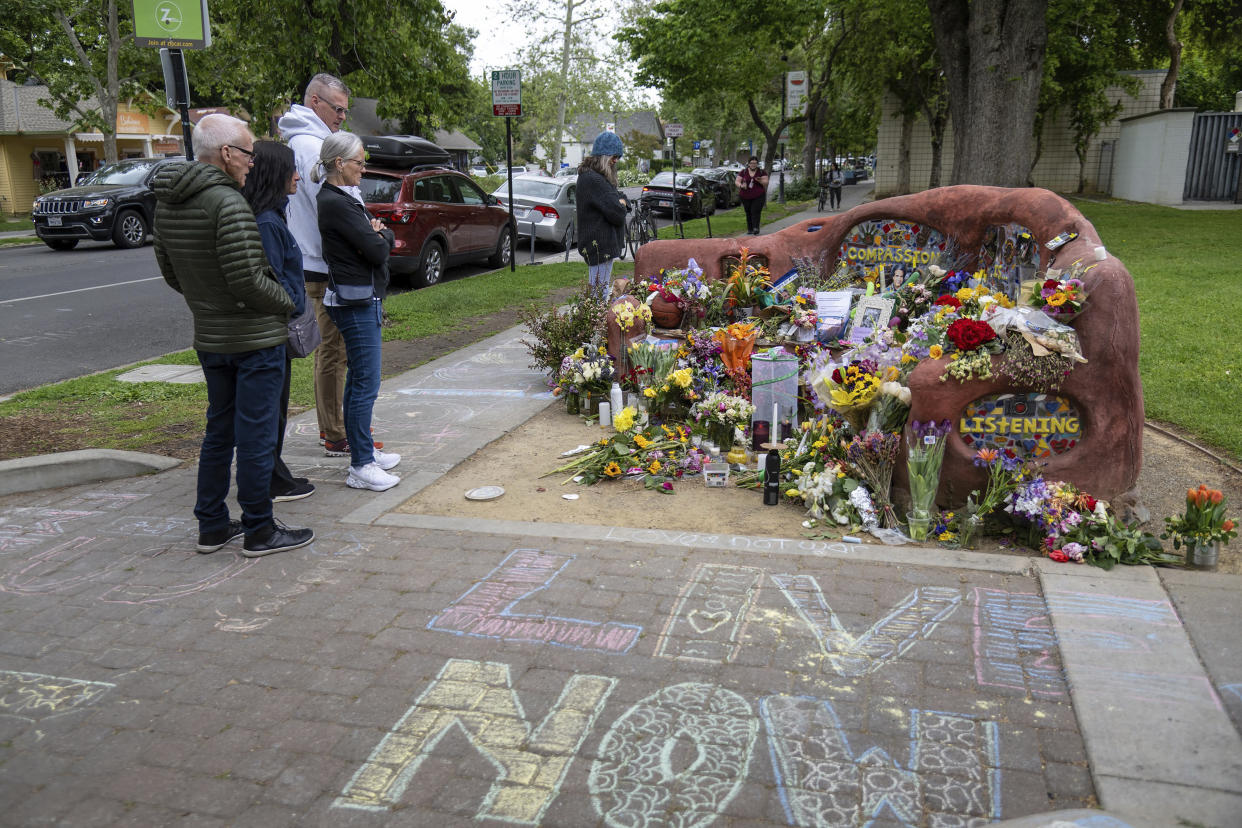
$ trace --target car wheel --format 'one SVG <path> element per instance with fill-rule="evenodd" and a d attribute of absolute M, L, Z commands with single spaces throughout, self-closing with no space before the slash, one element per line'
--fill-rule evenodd
<path fill-rule="evenodd" d="M 71 250 L 77 246 L 79 240 L 75 239 L 58 239 L 54 240 L 44 240 L 46 245 L 53 250 L 58 251 L 66 251 Z"/>
<path fill-rule="evenodd" d="M 444 265 L 444 251 L 442 245 L 436 241 L 428 241 L 423 248 L 421 260 L 417 276 L 417 284 L 422 287 L 432 286 L 440 282 L 443 275 Z"/>
<path fill-rule="evenodd" d="M 509 266 L 513 251 L 512 236 L 510 228 L 504 227 L 501 231 L 495 252 L 488 259 L 488 265 L 494 268 L 503 268 Z"/>
<path fill-rule="evenodd" d="M 127 249 L 137 248 L 144 245 L 148 231 L 147 224 L 141 213 L 130 209 L 117 217 L 112 237 L 114 243 L 118 248 Z"/>

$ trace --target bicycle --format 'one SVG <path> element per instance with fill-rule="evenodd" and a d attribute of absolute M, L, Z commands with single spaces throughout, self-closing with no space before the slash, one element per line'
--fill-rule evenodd
<path fill-rule="evenodd" d="M 636 258 L 638 248 L 650 241 L 659 238 L 654 216 L 647 201 L 640 199 L 625 225 L 628 248 Z"/>

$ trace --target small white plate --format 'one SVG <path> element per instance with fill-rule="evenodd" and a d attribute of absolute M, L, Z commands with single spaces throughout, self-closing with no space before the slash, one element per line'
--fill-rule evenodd
<path fill-rule="evenodd" d="M 467 491 L 465 494 L 466 499 L 474 501 L 487 501 L 496 499 L 503 495 L 505 491 L 501 486 L 483 486 Z"/>
<path fill-rule="evenodd" d="M 566 494 L 562 495 L 562 499 L 569 501 L 577 500 L 580 496 L 578 494 L 574 494 Z"/>

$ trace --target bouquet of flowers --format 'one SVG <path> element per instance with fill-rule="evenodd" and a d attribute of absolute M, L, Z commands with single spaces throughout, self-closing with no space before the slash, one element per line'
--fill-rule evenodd
<path fill-rule="evenodd" d="M 731 448 L 736 438 L 736 429 L 748 425 L 754 413 L 754 406 L 744 398 L 720 392 L 712 392 L 693 406 L 692 413 L 696 421 L 704 425 L 715 442 L 723 449 Z"/>
<path fill-rule="evenodd" d="M 1175 550 L 1182 546 L 1205 545 L 1213 543 L 1226 543 L 1237 535 L 1235 522 L 1225 516 L 1226 503 L 1222 492 L 1201 484 L 1198 488 L 1187 490 L 1186 507 L 1181 515 L 1165 518 L 1166 530 L 1160 538 L 1172 539 Z"/>
<path fill-rule="evenodd" d="M 1082 280 L 1078 277 L 1095 265 L 1081 268 L 1080 263 L 1075 262 L 1066 278 L 1057 277 L 1048 278 L 1033 287 L 1028 298 L 1031 305 L 1042 310 L 1054 319 L 1064 322 L 1078 315 L 1084 308 L 1087 297 Z"/>
<path fill-rule="evenodd" d="M 818 316 L 815 301 L 814 292 L 806 289 L 800 289 L 792 298 L 790 321 L 800 329 L 809 330 L 814 330 L 818 323 Z"/>
<path fill-rule="evenodd" d="M 665 421 L 678 417 L 683 420 L 688 412 L 682 407 L 687 403 L 693 404 L 700 398 L 693 385 L 694 381 L 693 370 L 688 367 L 669 371 L 661 380 L 644 386 L 642 392 L 649 410 L 656 413 Z"/>
<path fill-rule="evenodd" d="M 900 449 L 901 439 L 900 434 L 871 431 L 854 437 L 846 449 L 847 460 L 871 489 L 876 510 L 879 514 L 879 521 L 885 528 L 894 528 L 899 525 L 889 497 L 893 465 Z"/>
<path fill-rule="evenodd" d="M 614 374 L 611 362 L 605 351 L 588 354 L 589 346 L 583 346 L 563 360 L 558 378 L 558 385 L 568 393 L 584 392 L 607 392 Z"/>
<path fill-rule="evenodd" d="M 861 433 L 864 427 L 868 410 L 876 398 L 883 380 L 876 364 L 869 360 L 856 360 L 844 366 L 837 367 L 829 363 L 812 373 L 811 386 L 820 400 L 847 419 L 856 434 Z"/>
<path fill-rule="evenodd" d="M 945 335 L 957 350 L 950 357 L 950 361 L 940 379 L 945 382 L 950 376 L 962 382 L 972 379 L 987 379 L 992 376 L 991 365 L 991 355 L 1000 351 L 1001 343 L 992 327 L 986 322 L 969 318 L 958 318 L 949 325 Z"/>
<path fill-rule="evenodd" d="M 953 424 L 946 419 L 939 422 L 932 421 L 921 423 L 916 420 L 911 422 L 907 445 L 907 464 L 912 510 L 922 516 L 929 516 L 935 504 L 947 436 Z"/>
<path fill-rule="evenodd" d="M 638 286 L 637 291 L 646 290 L 645 304 L 650 305 L 657 296 L 670 303 L 674 304 L 697 320 L 701 320 L 705 315 L 712 292 L 711 286 L 702 280 L 703 270 L 694 259 L 690 258 L 685 269 L 662 269 L 657 276 L 643 280 Z"/>
<path fill-rule="evenodd" d="M 589 450 L 543 476 L 566 472 L 573 474 L 561 484 L 576 481 L 590 485 L 605 479 L 613 479 L 625 476 L 658 476 L 661 489 L 671 491 L 671 482 L 667 488 L 662 485 L 670 477 L 680 477 L 688 468 L 701 469 L 701 458 L 695 457 L 698 453 L 689 446 L 689 432 L 683 427 L 657 427 L 642 429 L 637 427 L 637 413 L 634 408 L 626 407 L 614 417 L 615 435 L 599 440 Z"/>
<path fill-rule="evenodd" d="M 648 325 L 651 321 L 651 309 L 645 304 L 632 305 L 626 302 L 618 302 L 611 307 L 622 333 L 626 333 L 640 325 Z"/>
<path fill-rule="evenodd" d="M 641 387 L 649 386 L 661 380 L 675 367 L 678 357 L 678 352 L 676 348 L 645 342 L 636 342 L 628 348 L 628 360 L 635 370 L 637 383 Z"/>

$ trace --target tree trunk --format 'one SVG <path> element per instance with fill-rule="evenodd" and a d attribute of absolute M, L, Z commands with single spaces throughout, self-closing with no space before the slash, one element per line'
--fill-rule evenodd
<path fill-rule="evenodd" d="M 896 188 L 896 195 L 905 195 L 911 193 L 911 162 L 910 157 L 915 116 L 915 112 L 907 111 L 902 115 L 902 121 L 898 154 L 898 164 Z"/>
<path fill-rule="evenodd" d="M 999 0 L 928 0 L 937 46 L 946 77 L 955 139 L 952 183 L 1021 186 L 1025 185 L 1033 150 L 1033 125 L 1040 87 L 1047 34 L 1046 13 L 1048 0 L 1025 0 L 1016 3 Z"/>
<path fill-rule="evenodd" d="M 805 140 L 803 150 L 803 164 L 804 174 L 808 176 L 817 176 L 818 172 L 815 168 L 819 144 L 823 137 L 827 111 L 827 104 L 821 101 L 812 111 L 808 108 L 804 126 L 805 134 Z"/>
<path fill-rule="evenodd" d="M 1175 29 L 1176 20 L 1184 4 L 1184 0 L 1175 0 L 1171 12 L 1166 20 L 1165 35 L 1170 57 L 1170 66 L 1161 85 L 1159 109 L 1172 109 L 1181 60 L 1182 50 L 1182 43 L 1178 40 Z"/>
<path fill-rule="evenodd" d="M 927 119 L 931 135 L 931 168 L 928 185 L 928 190 L 941 186 L 943 147 L 948 115 L 948 105 L 944 96 L 940 94 L 932 103 L 924 105 L 924 115 Z"/>

